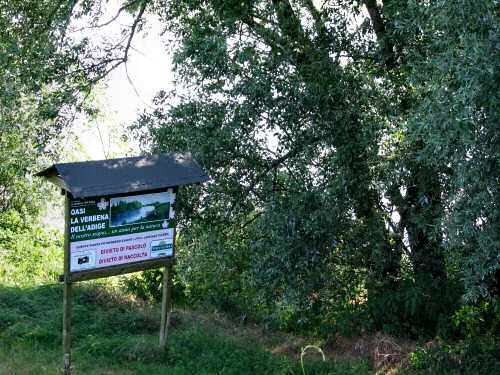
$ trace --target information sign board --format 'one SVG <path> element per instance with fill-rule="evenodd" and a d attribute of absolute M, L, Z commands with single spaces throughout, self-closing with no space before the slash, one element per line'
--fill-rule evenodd
<path fill-rule="evenodd" d="M 174 257 L 174 203 L 176 198 L 174 188 L 163 191 L 144 194 L 134 194 L 115 196 L 106 196 L 87 199 L 70 199 L 69 232 L 69 273 L 81 272 L 150 260 L 157 260 Z"/>
<path fill-rule="evenodd" d="M 37 173 L 62 189 L 65 201 L 64 275 L 60 275 L 59 280 L 64 282 L 62 338 L 63 342 L 63 371 L 65 375 L 71 375 L 71 299 L 73 282 L 94 279 L 154 268 L 164 267 L 160 335 L 160 347 L 167 348 L 172 280 L 172 267 L 175 262 L 174 254 L 175 240 L 174 204 L 179 186 L 207 181 L 208 177 L 189 152 L 174 153 L 71 163 L 58 163 Z"/>

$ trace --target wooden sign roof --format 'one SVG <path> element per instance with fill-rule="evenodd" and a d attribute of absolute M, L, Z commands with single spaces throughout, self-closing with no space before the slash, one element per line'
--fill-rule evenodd
<path fill-rule="evenodd" d="M 63 163 L 55 164 L 35 175 L 43 177 L 72 194 L 73 198 L 84 198 L 97 196 L 139 192 L 207 181 L 209 178 L 204 171 L 197 163 L 189 152 L 184 153 L 174 153 L 94 161 Z"/>

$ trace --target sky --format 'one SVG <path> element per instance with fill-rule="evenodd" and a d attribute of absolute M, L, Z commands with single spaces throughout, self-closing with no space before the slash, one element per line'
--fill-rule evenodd
<path fill-rule="evenodd" d="M 160 39 L 161 27 L 159 21 L 149 16 L 145 30 L 135 35 L 129 53 L 129 59 L 126 67 L 122 64 L 112 72 L 97 91 L 97 99 L 103 113 L 96 121 L 90 121 L 86 118 L 81 118 L 76 121 L 74 133 L 81 145 L 81 150 L 67 157 L 71 159 L 86 160 L 99 160 L 107 158 L 130 156 L 135 156 L 139 153 L 138 144 L 131 144 L 127 147 L 119 142 L 118 131 L 124 128 L 135 120 L 140 112 L 149 107 L 155 94 L 162 89 L 170 89 L 173 78 L 171 59 Z M 119 35 L 122 25 L 131 24 L 131 16 L 123 12 L 118 19 L 107 27 L 80 32 L 79 37 L 87 36 L 98 45 L 102 36 L 112 38 Z M 106 3 L 107 13 L 101 18 L 103 23 L 113 18 L 119 7 L 120 1 L 112 0 Z M 130 155 L 129 149 L 137 150 L 134 155 Z"/>

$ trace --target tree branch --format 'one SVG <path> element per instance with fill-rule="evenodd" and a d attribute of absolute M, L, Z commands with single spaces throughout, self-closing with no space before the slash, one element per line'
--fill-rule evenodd
<path fill-rule="evenodd" d="M 134 0 L 129 3 L 121 7 L 113 18 L 103 24 L 95 26 L 95 28 L 99 28 L 104 27 L 110 24 L 116 20 L 120 16 L 121 12 L 133 6 L 142 0 Z"/>
<path fill-rule="evenodd" d="M 383 53 L 386 66 L 389 72 L 394 67 L 395 63 L 395 58 L 393 49 L 394 45 L 388 38 L 385 24 L 382 18 L 380 10 L 376 3 L 376 0 L 365 0 L 364 3 L 370 16 L 373 28 L 379 42 L 383 43 Z M 385 4 L 389 1 L 387 0 L 383 2 Z"/>
<path fill-rule="evenodd" d="M 128 54 L 131 44 L 132 40 L 134 36 L 138 25 L 145 11 L 148 1 L 144 0 L 141 5 L 141 7 L 137 16 L 136 17 L 132 26 L 130 35 L 127 42 L 123 59 L 123 62 L 127 62 L 128 58 Z"/>
<path fill-rule="evenodd" d="M 247 195 L 254 190 L 258 183 L 271 171 L 278 167 L 287 160 L 297 155 L 304 150 L 305 147 L 313 145 L 322 140 L 322 137 L 315 137 L 306 143 L 302 143 L 301 146 L 296 147 L 280 157 L 276 159 L 271 163 L 260 173 L 259 173 L 250 186 L 246 187 L 246 192 L 243 196 Z M 228 211 L 226 215 L 226 219 L 235 208 L 239 203 L 238 201 L 234 201 L 231 207 Z"/>
<path fill-rule="evenodd" d="M 321 33 L 322 30 L 324 30 L 324 24 L 321 18 L 321 15 L 317 8 L 314 5 L 312 0 L 304 0 L 307 7 L 311 15 L 315 21 L 318 32 Z"/>
<path fill-rule="evenodd" d="M 258 212 L 258 213 L 254 215 L 254 217 L 248 220 L 248 221 L 241 225 L 240 230 L 242 230 L 259 218 L 261 215 L 262 217 L 263 212 Z"/>
<path fill-rule="evenodd" d="M 300 20 L 296 15 L 293 9 L 288 0 L 272 0 L 275 10 L 278 21 L 279 26 L 284 36 L 291 40 L 293 42 L 302 44 L 306 38 Z"/>
<path fill-rule="evenodd" d="M 148 0 L 144 0 L 141 5 L 139 12 L 135 18 L 125 48 L 123 57 L 114 59 L 108 59 L 107 62 L 111 62 L 115 61 L 117 62 L 113 65 L 102 74 L 97 77 L 97 81 L 108 75 L 112 71 L 122 64 L 128 62 L 128 56 L 132 41 L 136 31 L 138 25 L 141 20 L 146 8 L 147 4 L 148 4 Z"/>

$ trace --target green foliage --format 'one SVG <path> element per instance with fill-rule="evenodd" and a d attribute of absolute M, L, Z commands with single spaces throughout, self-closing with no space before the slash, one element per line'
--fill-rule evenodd
<path fill-rule="evenodd" d="M 142 203 L 138 201 L 127 202 L 123 201 L 119 201 L 119 203 L 112 206 L 112 214 L 122 213 L 128 211 L 140 209 L 142 207 Z"/>
<path fill-rule="evenodd" d="M 371 293 L 365 306 L 371 329 L 384 331 L 396 336 L 408 335 L 413 338 L 430 337 L 436 335 L 453 337 L 455 330 L 450 317 L 460 308 L 462 291 L 457 282 L 448 281 L 444 286 L 437 290 L 432 287 L 423 287 L 409 280 L 405 280 L 399 283 L 396 289 L 390 285 L 381 284 L 369 289 Z"/>
<path fill-rule="evenodd" d="M 21 215 L 14 211 L 10 211 L 0 215 L 0 279 L 2 282 L 19 284 L 27 284 L 35 282 L 51 282 L 57 279 L 58 275 L 62 272 L 63 256 L 62 247 L 63 249 L 62 236 L 60 233 L 48 230 L 44 226 L 45 223 L 37 223 L 32 220 L 21 217 Z"/>
<path fill-rule="evenodd" d="M 459 336 L 469 339 L 483 335 L 500 335 L 500 297 L 496 296 L 492 301 L 476 303 L 476 305 L 464 304 L 456 311 L 453 317 L 453 323 L 458 331 Z"/>
<path fill-rule="evenodd" d="M 78 44 L 66 36 L 69 20 L 73 14 L 75 3 L 71 1 L 61 1 L 56 4 L 51 1 L 33 1 L 29 0 L 11 1 L 1 0 L 0 5 L 0 96 L 0 216 L 11 210 L 34 216 L 39 213 L 41 202 L 49 196 L 47 187 L 41 188 L 41 181 L 34 181 L 33 175 L 47 165 L 60 152 L 59 143 L 67 128 L 74 118 L 75 111 L 84 111 L 83 97 L 89 93 L 91 76 L 95 74 L 97 70 L 87 69 L 84 61 L 88 55 L 84 42 Z"/>
<path fill-rule="evenodd" d="M 178 84 L 187 90 L 158 93 L 155 110 L 142 115 L 132 128 L 132 136 L 141 140 L 145 152 L 191 151 L 213 179 L 209 184 L 181 189 L 178 212 L 182 236 L 179 245 L 179 274 L 191 299 L 208 301 L 226 310 L 260 317 L 287 328 L 349 326 L 347 315 L 353 314 L 352 322 L 368 320 L 364 327 L 385 328 L 414 336 L 442 333 L 458 305 L 458 293 L 463 293 L 468 301 L 491 298 L 498 291 L 498 169 L 498 78 L 498 3 L 489 1 L 391 2 L 363 2 L 371 18 L 362 20 L 361 4 L 331 0 L 318 7 L 312 2 L 256 1 L 242 3 L 183 1 L 164 3 L 156 10 L 177 41 L 174 59 Z M 454 280 L 463 280 L 460 288 Z"/>
<path fill-rule="evenodd" d="M 189 239 L 181 237 L 176 242 L 176 255 L 178 259 L 178 263 L 175 268 L 177 273 L 179 286 L 183 285 L 186 301 L 194 306 L 209 305 L 220 310 L 225 311 L 234 316 L 251 316 L 254 310 L 248 302 L 252 300 L 253 289 L 247 287 L 239 276 L 241 271 L 249 259 L 245 257 L 244 249 L 236 238 L 230 245 L 222 247 L 217 243 L 215 238 L 199 233 L 195 238 Z M 202 252 L 203 247 L 195 246 L 201 242 L 211 243 L 212 252 Z M 238 257 L 239 261 L 235 262 Z"/>
<path fill-rule="evenodd" d="M 495 273 L 500 267 L 499 259 L 496 255 L 500 245 L 498 231 L 499 170 L 500 144 L 497 137 L 499 120 L 499 82 L 498 75 L 500 62 L 498 8 L 498 2 L 457 0 L 446 2 L 437 2 L 428 7 L 413 5 L 395 19 L 411 17 L 413 23 L 405 27 L 401 24 L 396 24 L 396 32 L 416 40 L 417 27 L 429 36 L 420 43 L 423 48 L 408 49 L 407 55 L 411 81 L 414 86 L 413 99 L 418 101 L 411 112 L 408 127 L 412 129 L 411 137 L 420 139 L 422 147 L 415 156 L 441 173 L 442 192 L 447 213 L 443 217 L 442 223 L 450 250 L 450 262 L 456 264 L 464 281 L 466 299 L 472 301 L 491 297 L 500 286 L 495 278 Z"/>
<path fill-rule="evenodd" d="M 163 269 L 153 269 L 144 271 L 139 274 L 135 274 L 122 278 L 122 283 L 126 292 L 134 294 L 136 297 L 146 301 L 161 301 L 163 290 L 163 279 L 164 273 Z M 186 302 L 185 287 L 183 283 L 180 280 L 175 268 L 173 268 L 172 282 L 171 297 L 174 305 L 181 305 Z"/>
<path fill-rule="evenodd" d="M 40 263 L 39 247 L 47 247 L 44 239 L 35 247 L 21 234 L 37 230 L 19 225 L 24 214 L 37 215 L 44 193 L 30 176 L 53 156 L 73 110 L 95 112 L 83 103 L 93 84 L 127 58 L 132 35 L 143 25 L 144 10 L 158 15 L 173 42 L 176 90 L 158 93 L 153 110 L 143 113 L 130 129 L 130 136 L 141 141 L 144 152 L 191 151 L 212 178 L 208 184 L 180 188 L 177 210 L 179 231 L 176 291 L 190 303 L 207 303 L 242 317 L 253 316 L 276 326 L 296 330 L 340 329 L 346 332 L 358 328 L 383 329 L 413 336 L 431 336 L 449 331 L 452 316 L 463 336 L 496 327 L 489 305 L 500 289 L 499 186 L 499 41 L 498 1 L 483 0 L 358 2 L 333 0 L 320 4 L 312 1 L 250 1 L 144 0 L 126 3 L 123 9 L 136 16 L 132 29 L 124 30 L 125 44 L 93 49 L 87 39 L 77 43 L 67 37 L 71 22 L 84 16 L 95 16 L 94 27 L 102 14 L 100 1 L 59 1 L 0 1 L 0 195 L 0 218 L 9 247 L 8 263 L 25 275 L 37 273 L 17 256 L 23 250 L 32 264 Z M 127 288 L 143 298 L 158 299 L 162 273 L 150 271 L 125 281 Z M 161 216 L 168 210 L 166 206 L 157 208 Z"/>
<path fill-rule="evenodd" d="M 154 269 L 152 270 L 147 270 L 140 273 L 140 275 L 135 274 L 122 279 L 122 282 L 126 291 L 134 294 L 138 298 L 145 300 L 149 300 L 160 301 L 162 297 L 162 288 L 163 272 L 160 270 Z"/>
<path fill-rule="evenodd" d="M 496 373 L 500 370 L 500 358 L 498 350 L 498 337 L 481 335 L 466 340 L 462 340 L 453 344 L 448 344 L 440 341 L 427 347 L 423 347 L 417 348 L 416 352 L 411 354 L 409 364 L 404 366 L 398 373 L 411 375 L 424 374 L 471 374 L 484 375 Z"/>

